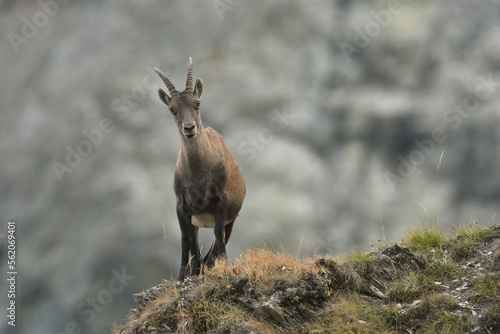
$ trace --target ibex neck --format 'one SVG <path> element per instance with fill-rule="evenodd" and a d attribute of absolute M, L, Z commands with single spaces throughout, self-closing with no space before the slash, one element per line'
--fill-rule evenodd
<path fill-rule="evenodd" d="M 190 139 L 186 138 L 181 134 L 181 150 L 182 158 L 190 165 L 200 165 L 206 155 L 208 149 L 206 136 L 203 127 L 200 127 L 199 134 L 195 137 Z"/>

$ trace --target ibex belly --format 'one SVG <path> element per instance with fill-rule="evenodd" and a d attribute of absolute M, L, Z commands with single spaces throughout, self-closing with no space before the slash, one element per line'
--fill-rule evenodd
<path fill-rule="evenodd" d="M 215 219 L 213 214 L 205 213 L 204 214 L 194 215 L 192 216 L 191 221 L 192 225 L 202 228 L 214 228 L 215 226 Z M 226 225 L 231 221 L 226 221 L 225 224 Z"/>

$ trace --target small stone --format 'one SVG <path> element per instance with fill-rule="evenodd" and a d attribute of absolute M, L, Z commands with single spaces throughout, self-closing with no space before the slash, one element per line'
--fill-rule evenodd
<path fill-rule="evenodd" d="M 413 307 L 414 307 L 420 304 L 421 302 L 421 300 L 416 300 L 410 305 Z"/>
<path fill-rule="evenodd" d="M 372 285 L 369 286 L 369 287 L 373 294 L 380 298 L 384 299 L 388 298 L 385 294 L 376 287 Z"/>
<path fill-rule="evenodd" d="M 265 302 L 262 302 L 262 307 L 269 307 L 274 309 L 274 307 L 271 302 L 267 301 L 263 301 Z"/>
<path fill-rule="evenodd" d="M 278 303 L 280 300 L 280 292 L 276 292 L 270 296 L 270 300 L 273 302 Z M 269 306 L 264 304 L 261 306 Z M 268 302 L 263 302 L 266 303 L 270 303 Z"/>
<path fill-rule="evenodd" d="M 468 308 L 468 302 L 466 301 L 462 302 L 459 302 L 458 305 L 463 308 Z"/>
<path fill-rule="evenodd" d="M 268 301 L 264 301 L 260 310 L 265 317 L 271 319 L 279 325 L 281 326 L 285 324 L 286 322 L 284 318 L 275 308 L 272 304 L 272 303 Z"/>

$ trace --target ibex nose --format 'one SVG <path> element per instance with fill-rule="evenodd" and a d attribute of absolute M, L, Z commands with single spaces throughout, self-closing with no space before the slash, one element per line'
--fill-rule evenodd
<path fill-rule="evenodd" d="M 187 132 L 191 132 L 193 129 L 194 131 L 195 125 L 193 122 L 192 124 L 190 124 L 184 125 L 184 131 Z"/>
<path fill-rule="evenodd" d="M 191 138 L 195 136 L 196 134 L 196 126 L 195 122 L 191 122 L 189 123 L 185 123 L 183 126 L 183 130 L 184 136 L 188 137 L 186 138 Z"/>

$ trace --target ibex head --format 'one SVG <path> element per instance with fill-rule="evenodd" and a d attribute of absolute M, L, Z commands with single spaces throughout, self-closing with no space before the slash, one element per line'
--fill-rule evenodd
<path fill-rule="evenodd" d="M 201 124 L 200 109 L 200 103 L 203 90 L 203 81 L 199 78 L 197 79 L 193 90 L 193 80 L 192 71 L 193 73 L 192 59 L 190 58 L 189 68 L 186 83 L 186 87 L 184 91 L 178 92 L 167 76 L 157 68 L 155 69 L 166 85 L 171 95 L 170 97 L 162 88 L 158 91 L 160 99 L 167 105 L 174 116 L 179 132 L 187 139 L 193 138 L 200 134 L 202 128 Z"/>

